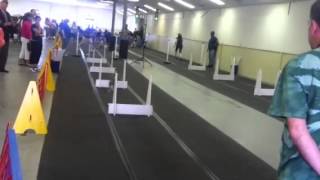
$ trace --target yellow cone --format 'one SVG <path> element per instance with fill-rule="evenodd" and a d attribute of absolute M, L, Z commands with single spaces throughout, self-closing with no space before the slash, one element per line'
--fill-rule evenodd
<path fill-rule="evenodd" d="M 45 76 L 46 86 L 46 91 L 47 89 L 50 93 L 51 92 L 55 91 L 56 87 L 55 84 L 55 80 L 54 80 L 52 71 L 50 63 L 52 58 L 52 51 L 50 50 L 47 57 L 45 61 L 45 63 L 41 69 L 39 74 L 38 77 L 38 83 L 41 77 Z"/>
<path fill-rule="evenodd" d="M 48 55 L 48 57 L 46 61 L 47 69 L 47 82 L 46 89 L 50 92 L 51 92 L 55 91 L 56 87 L 55 84 L 55 80 L 54 80 L 52 71 L 50 63 L 52 58 L 52 52 L 51 49 Z"/>
<path fill-rule="evenodd" d="M 16 119 L 13 129 L 14 129 L 16 134 L 23 134 L 28 130 L 34 130 L 35 134 L 43 135 L 47 134 L 47 127 L 45 118 L 43 110 L 41 104 L 38 91 L 37 86 L 35 81 L 31 81 L 26 92 L 25 96 Z"/>

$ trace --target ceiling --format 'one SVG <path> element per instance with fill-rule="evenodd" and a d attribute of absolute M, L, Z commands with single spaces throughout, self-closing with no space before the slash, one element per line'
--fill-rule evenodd
<path fill-rule="evenodd" d="M 280 3 L 288 3 L 291 1 L 289 0 L 222 0 L 227 4 L 224 6 L 219 6 L 215 4 L 208 0 L 183 0 L 185 1 L 192 4 L 196 6 L 196 8 L 194 9 L 189 9 L 177 3 L 172 0 L 141 0 L 138 2 L 128 2 L 128 7 L 133 8 L 133 10 L 135 6 L 143 7 L 144 4 L 147 4 L 155 8 L 156 8 L 160 9 L 160 13 L 165 13 L 170 12 L 157 5 L 158 2 L 162 2 L 162 3 L 166 4 L 175 9 L 175 11 L 188 11 L 195 10 L 208 9 L 212 9 L 224 7 L 235 7 L 240 6 L 259 5 L 263 4 Z M 118 4 L 122 7 L 124 0 L 117 0 Z M 308 1 L 306 0 L 292 0 L 293 2 L 298 1 Z M 99 0 L 89 0 L 92 1 L 101 1 Z"/>

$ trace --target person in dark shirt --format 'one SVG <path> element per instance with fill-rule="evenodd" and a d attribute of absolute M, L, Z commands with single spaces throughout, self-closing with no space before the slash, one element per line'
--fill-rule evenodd
<path fill-rule="evenodd" d="M 183 39 L 181 33 L 179 33 L 176 39 L 177 39 L 176 44 L 175 52 L 175 56 L 177 56 L 177 52 L 179 51 L 179 56 L 181 59 L 182 55 L 183 43 Z"/>
<path fill-rule="evenodd" d="M 31 47 L 30 62 L 30 66 L 32 66 L 32 69 L 30 70 L 35 71 L 33 72 L 40 70 L 37 68 L 38 62 L 39 62 L 42 50 L 42 46 L 43 30 L 40 25 L 41 18 L 40 16 L 36 16 L 35 18 L 35 22 L 32 26 L 32 34 Z"/>
<path fill-rule="evenodd" d="M 60 28 L 61 35 L 63 40 L 62 47 L 62 49 L 66 49 L 68 46 L 71 36 L 71 29 L 68 24 L 70 22 L 68 21 L 70 20 L 66 19 L 62 21 L 59 26 Z"/>
<path fill-rule="evenodd" d="M 9 71 L 5 69 L 6 63 L 7 61 L 9 48 L 10 34 L 12 31 L 13 24 L 12 21 L 11 15 L 7 12 L 8 2 L 7 0 L 2 0 L 0 3 L 0 26 L 3 30 L 4 31 L 5 45 L 1 48 L 0 53 L 0 72 L 8 73 Z"/>
<path fill-rule="evenodd" d="M 215 65 L 216 55 L 219 44 L 219 42 L 217 38 L 216 36 L 215 38 L 215 33 L 213 30 L 211 33 L 211 37 L 208 44 L 209 58 L 209 63 L 207 67 L 211 68 L 212 66 L 212 69 Z"/>

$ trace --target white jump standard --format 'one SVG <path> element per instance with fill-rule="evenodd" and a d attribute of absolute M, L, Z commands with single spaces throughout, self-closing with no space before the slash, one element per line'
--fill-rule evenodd
<path fill-rule="evenodd" d="M 126 73 L 127 67 L 126 69 L 127 65 L 127 60 L 124 61 L 123 72 L 122 81 L 117 81 L 117 88 L 122 89 L 127 89 L 128 87 L 128 81 L 126 81 Z"/>
<path fill-rule="evenodd" d="M 231 68 L 230 74 L 219 74 L 219 65 L 220 63 L 218 57 L 217 59 L 215 69 L 215 71 L 213 77 L 214 80 L 218 80 L 233 81 L 235 80 L 235 68 L 236 64 L 235 59 L 234 57 Z"/>
<path fill-rule="evenodd" d="M 260 68 L 257 74 L 257 77 L 255 85 L 254 94 L 254 96 L 273 96 L 275 91 L 275 88 L 278 82 L 279 76 L 280 78 L 281 71 L 278 72 L 274 86 L 275 87 L 271 89 L 269 88 L 270 89 L 264 88 L 262 88 L 262 71 Z"/>
<path fill-rule="evenodd" d="M 107 62 L 108 64 L 108 61 L 106 57 L 106 46 L 104 49 L 104 57 L 99 59 L 101 61 L 97 62 L 100 63 L 100 66 L 91 66 L 90 68 L 90 72 L 102 73 L 106 73 L 113 74 L 115 73 L 115 68 L 113 66 L 114 53 L 112 51 L 111 57 L 112 55 L 111 60 L 110 67 L 105 67 L 101 66 L 105 63 L 103 62 L 104 60 L 106 64 Z"/>
<path fill-rule="evenodd" d="M 205 45 L 203 44 L 201 45 L 201 49 L 200 64 L 202 65 L 193 65 L 193 56 L 191 53 L 190 58 L 188 69 L 189 70 L 204 71 L 206 71 L 206 65 L 205 67 L 204 57 Z"/>
<path fill-rule="evenodd" d="M 169 60 L 170 46 L 170 39 L 168 39 L 167 48 L 166 57 L 166 61 L 162 62 L 165 64 L 171 64 L 171 62 Z"/>
<path fill-rule="evenodd" d="M 109 114 L 113 114 L 114 116 L 118 114 L 119 115 L 141 115 L 150 117 L 153 113 L 153 107 L 151 104 L 151 100 L 152 82 L 152 77 L 150 77 L 149 82 L 147 95 L 146 104 L 141 105 L 139 104 L 117 104 L 117 93 L 118 87 L 117 89 L 118 84 L 117 79 L 118 79 L 118 75 L 116 72 L 115 76 L 115 80 L 113 98 L 113 102 L 108 104 L 108 112 Z"/>
<path fill-rule="evenodd" d="M 128 87 L 128 82 L 126 80 L 126 71 L 127 61 L 124 61 L 123 70 L 123 74 L 122 78 L 123 77 L 122 81 L 117 81 L 117 86 L 115 87 L 122 89 L 127 89 Z M 103 80 L 102 77 L 102 73 L 104 72 L 100 71 L 99 74 L 99 79 L 96 80 L 96 87 L 101 88 L 109 88 L 110 86 L 110 80 Z"/>

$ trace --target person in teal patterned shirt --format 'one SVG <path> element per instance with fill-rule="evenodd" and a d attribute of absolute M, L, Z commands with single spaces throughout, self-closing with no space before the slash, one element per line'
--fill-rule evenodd
<path fill-rule="evenodd" d="M 282 147 L 280 164 L 278 170 L 278 176 L 279 180 L 320 180 L 320 93 L 320 0 L 318 0 L 311 6 L 309 33 L 309 43 L 312 50 L 296 57 L 287 64 L 282 73 L 279 79 L 271 105 L 268 112 L 272 116 L 284 119 L 284 129 L 282 137 Z"/>

